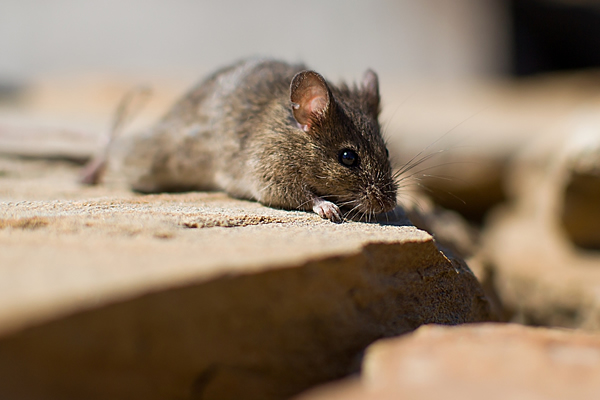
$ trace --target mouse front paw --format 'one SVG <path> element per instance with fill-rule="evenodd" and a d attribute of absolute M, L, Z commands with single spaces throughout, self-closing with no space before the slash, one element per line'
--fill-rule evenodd
<path fill-rule="evenodd" d="M 314 200 L 313 207 L 313 211 L 320 216 L 325 219 L 329 219 L 330 221 L 338 223 L 342 222 L 342 215 L 337 205 L 331 202 L 319 198 Z"/>

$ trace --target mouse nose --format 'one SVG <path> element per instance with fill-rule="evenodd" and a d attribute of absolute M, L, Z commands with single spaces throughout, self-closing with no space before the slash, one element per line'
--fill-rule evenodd
<path fill-rule="evenodd" d="M 382 191 L 378 186 L 371 185 L 366 189 L 365 197 L 367 201 L 365 205 L 366 211 L 376 214 L 390 211 L 395 208 L 396 204 L 396 195 L 395 191 Z"/>

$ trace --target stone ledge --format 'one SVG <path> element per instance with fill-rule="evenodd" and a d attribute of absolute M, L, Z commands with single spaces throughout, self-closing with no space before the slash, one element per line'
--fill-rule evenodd
<path fill-rule="evenodd" d="M 369 243 L 416 243 L 431 251 L 435 249 L 432 239 L 427 233 L 410 226 L 385 226 L 352 222 L 338 225 L 322 220 L 314 214 L 269 209 L 256 203 L 230 199 L 223 194 L 192 193 L 177 195 L 160 195 L 75 201 L 33 201 L 7 202 L 0 205 L 0 272 L 4 288 L 0 293 L 0 333 L 14 324 L 27 326 L 25 315 L 43 310 L 42 315 L 63 314 L 60 304 L 64 304 L 68 312 L 113 301 L 121 296 L 128 297 L 177 285 L 206 281 L 225 274 L 247 274 L 269 269 L 296 266 L 309 260 L 360 253 Z M 51 312 L 52 304 L 56 304 L 56 312 Z"/>
<path fill-rule="evenodd" d="M 342 377 L 355 370 L 362 350 L 376 339 L 408 332 L 425 323 L 454 324 L 491 319 L 489 306 L 475 277 L 462 261 L 440 251 L 430 234 L 411 226 L 400 211 L 384 223 L 330 223 L 311 213 L 276 210 L 251 202 L 234 200 L 221 193 L 194 193 L 141 196 L 110 187 L 85 188 L 72 185 L 78 168 L 62 166 L 60 175 L 51 169 L 60 164 L 13 160 L 24 168 L 14 167 L 0 182 L 0 294 L 0 377 L 0 398 L 113 398 L 284 399 L 318 383 Z M 16 178 L 12 171 L 25 174 Z"/>

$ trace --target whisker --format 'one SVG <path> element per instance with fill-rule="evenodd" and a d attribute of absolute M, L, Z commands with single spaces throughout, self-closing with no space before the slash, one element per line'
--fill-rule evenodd
<path fill-rule="evenodd" d="M 453 193 L 449 191 L 442 191 L 445 193 L 459 201 L 464 205 L 467 205 L 467 202 L 458 196 Z"/>
<path fill-rule="evenodd" d="M 351 213 L 360 207 L 360 204 L 357 204 L 357 205 L 347 212 L 346 215 L 351 215 Z"/>
<path fill-rule="evenodd" d="M 399 176 L 415 167 L 432 158 L 439 154 L 445 151 L 443 149 L 436 152 L 427 154 L 418 159 L 416 158 L 422 154 L 420 153 L 418 154 L 406 163 L 398 170 L 393 174 Z"/>
<path fill-rule="evenodd" d="M 424 210 L 423 206 L 420 205 L 419 200 L 419 199 L 414 197 L 411 195 L 409 195 L 405 194 L 401 196 L 401 198 L 405 198 L 409 200 L 412 205 L 417 208 L 420 212 L 424 212 Z"/>
<path fill-rule="evenodd" d="M 410 175 L 408 175 L 404 177 L 402 177 L 402 180 L 411 178 L 417 175 L 421 174 L 421 176 L 425 176 L 422 173 L 426 171 L 444 166 L 460 164 L 464 164 L 466 162 L 460 161 L 456 161 L 454 162 L 449 162 L 436 165 L 421 169 L 422 170 L 415 171 Z"/>

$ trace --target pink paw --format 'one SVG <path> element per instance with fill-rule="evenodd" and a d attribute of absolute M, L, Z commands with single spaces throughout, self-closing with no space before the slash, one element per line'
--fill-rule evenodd
<path fill-rule="evenodd" d="M 338 206 L 333 203 L 319 198 L 315 200 L 313 207 L 313 211 L 324 219 L 328 219 L 333 222 L 338 222 L 336 223 L 342 222 L 342 216 Z"/>

